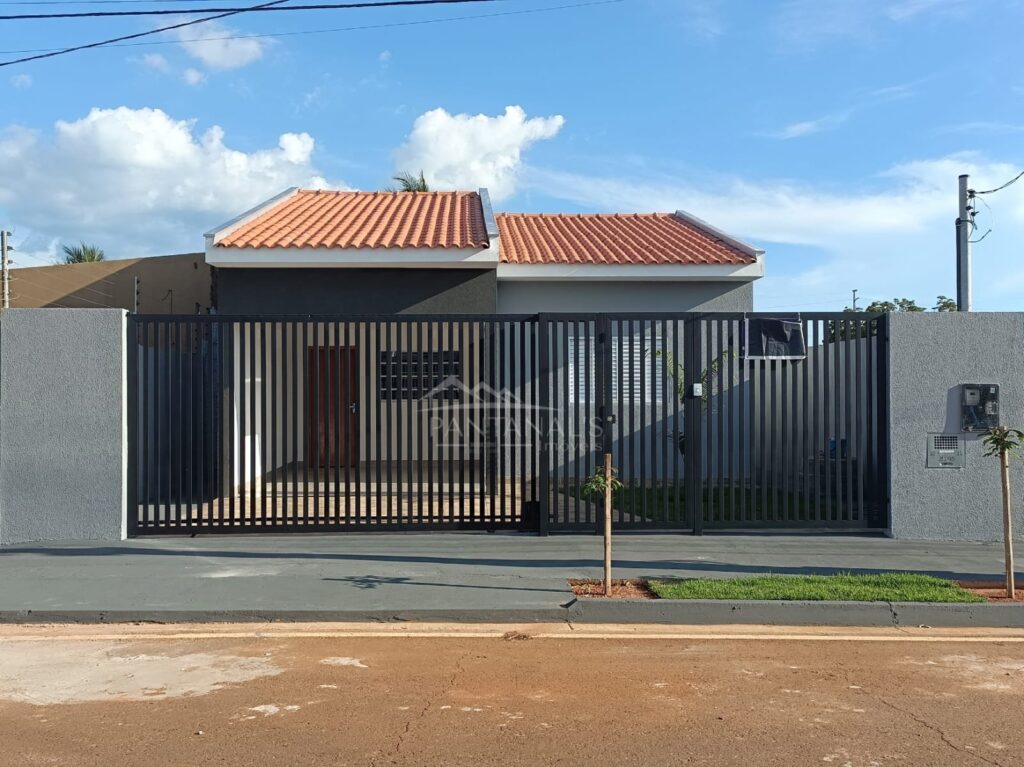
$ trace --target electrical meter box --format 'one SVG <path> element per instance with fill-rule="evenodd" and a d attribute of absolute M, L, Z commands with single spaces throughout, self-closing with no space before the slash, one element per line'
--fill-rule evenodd
<path fill-rule="evenodd" d="M 962 384 L 961 389 L 961 431 L 969 433 L 983 433 L 999 425 L 999 386 L 995 384 Z"/>
<path fill-rule="evenodd" d="M 966 464 L 965 441 L 956 434 L 945 434 L 929 433 L 927 437 L 927 449 L 926 468 L 964 468 Z"/>

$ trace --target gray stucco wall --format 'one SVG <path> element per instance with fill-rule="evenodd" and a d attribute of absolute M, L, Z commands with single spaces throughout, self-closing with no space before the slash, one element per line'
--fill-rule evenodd
<path fill-rule="evenodd" d="M 498 284 L 498 311 L 503 314 L 518 313 L 563 312 L 753 311 L 753 282 L 632 282 L 504 281 Z"/>
<path fill-rule="evenodd" d="M 291 269 L 219 268 L 214 271 L 218 311 L 222 314 L 387 314 L 494 313 L 496 309 L 496 273 L 494 269 L 336 269 L 301 268 Z"/>
<path fill-rule="evenodd" d="M 960 433 L 960 383 L 995 383 L 1000 385 L 1001 425 L 1024 428 L 1024 313 L 925 313 L 891 315 L 889 356 L 890 360 L 891 535 L 902 538 L 980 541 L 993 541 L 1002 539 L 1001 496 L 998 459 L 983 456 L 981 436 Z M 925 468 L 927 433 L 957 434 L 966 440 L 966 469 Z M 1011 465 L 1015 508 L 1015 539 L 1024 531 L 1024 462 L 1016 461 Z"/>
<path fill-rule="evenodd" d="M 125 312 L 118 309 L 9 309 L 0 318 L 0 544 L 45 540 L 117 540 L 124 537 L 126 470 L 125 375 Z"/>

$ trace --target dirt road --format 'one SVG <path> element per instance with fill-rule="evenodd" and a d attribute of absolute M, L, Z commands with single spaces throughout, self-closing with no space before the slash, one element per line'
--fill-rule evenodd
<path fill-rule="evenodd" d="M 800 631 L 773 638 L 760 629 L 703 629 L 522 627 L 503 637 L 509 627 L 188 627 L 89 628 L 0 627 L 0 765 L 182 765 L 604 765 L 973 765 L 1024 764 L 1024 633 L 995 632 L 963 638 L 954 632 Z"/>

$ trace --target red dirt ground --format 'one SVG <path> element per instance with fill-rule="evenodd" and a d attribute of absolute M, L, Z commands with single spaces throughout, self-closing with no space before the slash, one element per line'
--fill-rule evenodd
<path fill-rule="evenodd" d="M 655 599 L 656 597 L 650 589 L 645 581 L 633 579 L 634 580 L 613 580 L 611 598 L 630 599 Z M 576 597 L 595 598 L 601 598 L 605 597 L 603 581 L 580 579 L 570 579 L 569 583 Z"/>
<path fill-rule="evenodd" d="M 958 581 L 958 585 L 967 590 L 977 595 L 985 598 L 990 602 L 1006 602 L 1010 601 L 1006 595 L 1005 582 L 1001 580 L 996 581 Z M 1014 602 L 1024 602 L 1024 584 L 1017 584 Z"/>

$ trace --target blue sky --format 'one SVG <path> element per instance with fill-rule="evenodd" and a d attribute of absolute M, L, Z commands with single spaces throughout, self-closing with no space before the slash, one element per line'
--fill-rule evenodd
<path fill-rule="evenodd" d="M 1024 9 L 1018 1 L 914 0 L 626 0 L 534 13 L 491 15 L 574 4 L 573 0 L 505 0 L 450 7 L 252 14 L 153 38 L 158 44 L 91 51 L 0 69 L 0 220 L 14 230 L 24 266 L 52 259 L 59 241 L 87 239 L 117 257 L 201 249 L 203 231 L 291 184 L 377 189 L 397 170 L 423 170 L 437 188 L 489 186 L 497 209 L 543 211 L 687 210 L 766 249 L 768 276 L 757 286 L 757 308 L 842 309 L 854 287 L 864 299 L 909 296 L 930 304 L 938 293 L 954 294 L 953 227 L 957 173 L 971 172 L 976 188 L 996 186 L 1024 167 L 1024 69 L 1018 56 Z M 990 310 L 1023 308 L 1024 182 L 988 199 L 979 216 L 979 234 L 993 230 L 975 252 L 976 307 Z M 4 22 L 4 51 L 51 47 L 128 34 L 166 21 L 104 20 Z M 285 33 L 459 17 L 487 16 L 448 22 L 303 35 Z M 270 35 L 244 39 L 195 41 L 234 35 Z"/>

